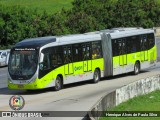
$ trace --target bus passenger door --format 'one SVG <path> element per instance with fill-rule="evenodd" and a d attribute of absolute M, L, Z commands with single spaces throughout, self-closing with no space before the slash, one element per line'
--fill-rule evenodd
<path fill-rule="evenodd" d="M 123 51 L 122 49 L 123 53 L 123 65 L 127 65 L 127 52 L 126 39 L 122 39 L 122 45 L 123 49 L 122 47 Z"/>
<path fill-rule="evenodd" d="M 124 39 L 119 39 L 119 60 L 120 66 L 128 65 L 127 64 L 127 59 L 126 46 L 126 40 Z"/>
<path fill-rule="evenodd" d="M 91 53 L 91 46 L 89 42 L 86 46 L 87 54 L 88 58 L 87 63 L 88 61 L 88 65 L 87 68 L 88 66 L 88 71 L 91 71 L 92 70 L 92 66 Z"/>
<path fill-rule="evenodd" d="M 148 61 L 148 52 L 147 48 L 148 50 L 147 36 L 146 35 L 142 35 L 141 38 L 140 44 L 141 52 L 141 62 Z"/>
<path fill-rule="evenodd" d="M 72 56 L 72 50 L 71 46 L 65 46 L 64 49 L 64 65 L 65 63 L 64 68 L 65 75 L 73 74 L 73 69 Z"/>
<path fill-rule="evenodd" d="M 90 53 L 91 51 L 90 43 L 86 43 L 88 44 L 83 44 L 82 47 L 82 51 L 83 55 L 82 53 L 83 63 L 83 71 L 86 72 L 91 71 L 92 68 L 91 64 L 92 66 L 91 55 Z"/>

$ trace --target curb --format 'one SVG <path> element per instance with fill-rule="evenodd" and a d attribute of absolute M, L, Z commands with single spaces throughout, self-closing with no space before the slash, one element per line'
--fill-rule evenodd
<path fill-rule="evenodd" d="M 126 101 L 132 98 L 137 96 L 146 94 L 151 92 L 155 90 L 159 90 L 160 88 L 160 74 L 154 76 L 145 78 L 134 82 L 122 87 L 115 90 L 110 93 L 105 95 L 106 96 L 101 97 L 101 99 L 92 107 L 88 113 L 89 118 L 92 120 L 99 120 L 99 118 L 103 115 L 105 111 L 118 105 L 121 103 Z"/>

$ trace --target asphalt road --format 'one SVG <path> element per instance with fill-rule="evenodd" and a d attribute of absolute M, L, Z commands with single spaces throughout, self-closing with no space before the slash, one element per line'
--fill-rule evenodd
<path fill-rule="evenodd" d="M 160 68 L 160 63 L 158 63 L 156 67 L 158 68 L 152 68 L 152 69 L 141 72 L 142 73 L 138 75 L 126 74 L 117 76 L 109 78 L 107 78 L 107 80 L 104 79 L 97 84 L 92 84 L 88 82 L 84 82 L 82 83 L 65 86 L 63 90 L 56 92 L 49 89 L 38 91 L 31 92 L 15 90 L 9 90 L 6 88 L 1 89 L 0 92 L 0 98 L 4 98 L 0 100 L 0 111 L 10 111 L 11 109 L 9 106 L 9 100 L 12 95 L 22 95 L 24 98 L 26 103 L 23 109 L 23 111 L 88 111 L 101 97 L 115 89 L 133 82 L 140 79 L 159 74 Z M 75 120 L 76 119 L 74 118 L 53 118 L 56 120 L 61 120 L 65 119 L 69 120 L 71 119 Z M 81 116 L 81 118 L 77 118 L 76 120 L 81 119 L 83 118 Z"/>
<path fill-rule="evenodd" d="M 0 67 L 0 89 L 6 87 L 7 87 L 7 67 Z"/>
<path fill-rule="evenodd" d="M 0 100 L 0 111 L 11 111 L 11 109 L 9 106 L 9 100 L 12 95 L 21 95 L 24 97 L 25 101 L 25 105 L 23 109 L 23 111 L 87 111 L 103 96 L 111 91 L 115 89 L 133 82 L 140 79 L 155 75 L 160 74 L 160 63 L 157 63 L 157 65 L 144 71 L 143 71 L 138 75 L 126 74 L 104 79 L 102 80 L 97 84 L 93 84 L 89 82 L 85 82 L 68 85 L 62 90 L 57 92 L 47 89 L 38 91 L 26 92 L 28 91 L 10 90 L 6 88 L 7 78 L 6 74 L 7 72 L 7 68 L 8 67 L 0 68 L 0 81 L 1 85 L 0 94 L 0 98 L 4 98 Z M 158 56 L 160 56 L 160 38 L 158 38 L 157 40 L 158 48 L 157 46 L 158 52 Z M 73 119 L 73 120 L 77 119 L 82 119 L 82 117 L 78 118 L 66 118 L 62 117 L 64 118 L 53 118 L 56 120 L 68 119 L 69 120 Z"/>

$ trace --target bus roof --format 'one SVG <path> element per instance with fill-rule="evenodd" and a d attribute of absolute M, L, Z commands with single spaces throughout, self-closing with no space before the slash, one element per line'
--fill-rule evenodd
<path fill-rule="evenodd" d="M 133 35 L 137 35 L 149 33 L 154 33 L 154 30 L 150 29 L 134 28 L 116 28 L 114 29 L 110 29 L 99 31 L 92 32 L 81 34 L 73 35 L 63 36 L 59 37 L 59 44 L 70 44 L 80 42 L 87 42 L 97 40 L 101 40 L 101 34 L 106 33 L 106 34 L 110 34 L 111 35 L 111 39 L 126 37 L 132 36 Z"/>
<path fill-rule="evenodd" d="M 79 34 L 75 35 L 70 35 L 58 37 L 59 39 L 59 44 L 70 44 L 80 42 L 87 42 L 92 41 L 101 40 L 101 38 L 100 34 Z"/>
<path fill-rule="evenodd" d="M 40 47 L 45 45 L 49 43 L 56 42 L 56 37 L 54 36 L 49 36 L 47 37 L 42 37 L 34 38 L 26 39 L 16 44 L 15 47 L 24 47 L 22 46 L 27 47 Z"/>
<path fill-rule="evenodd" d="M 129 30 L 119 30 L 121 31 L 117 30 L 119 31 L 116 30 L 115 32 L 111 32 L 110 34 L 112 39 L 120 38 L 124 37 L 128 37 L 133 35 L 137 35 L 150 33 L 154 33 L 154 30 L 150 29 L 131 29 Z"/>
<path fill-rule="evenodd" d="M 49 47 L 53 46 L 64 45 L 72 44 L 85 42 L 94 41 L 101 40 L 101 38 L 100 34 L 74 34 L 72 35 L 58 36 L 56 38 L 56 42 L 47 44 L 48 45 L 44 45 L 43 48 Z"/>
<path fill-rule="evenodd" d="M 15 47 L 43 47 L 41 46 L 47 47 L 60 45 L 64 45 L 77 43 L 82 42 L 87 42 L 92 41 L 101 40 L 101 34 L 106 33 L 104 34 L 109 34 L 111 35 L 111 39 L 121 38 L 124 37 L 128 37 L 134 35 L 144 34 L 149 33 L 154 33 L 154 30 L 150 29 L 134 28 L 115 28 L 113 29 L 108 29 L 100 31 L 91 32 L 82 34 L 65 35 L 63 36 L 56 36 L 40 37 L 36 38 L 26 39 L 16 44 Z"/>

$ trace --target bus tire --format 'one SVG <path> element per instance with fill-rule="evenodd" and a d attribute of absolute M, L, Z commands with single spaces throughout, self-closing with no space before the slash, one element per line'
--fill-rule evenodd
<path fill-rule="evenodd" d="M 136 75 L 140 73 L 140 66 L 139 62 L 136 62 L 134 66 L 134 75 Z"/>
<path fill-rule="evenodd" d="M 56 80 L 55 81 L 55 85 L 54 90 L 56 91 L 60 91 L 58 90 L 62 89 L 62 80 L 60 76 L 57 76 Z"/>
<path fill-rule="evenodd" d="M 93 83 L 98 83 L 100 79 L 100 71 L 97 69 L 95 69 L 93 77 Z"/>

